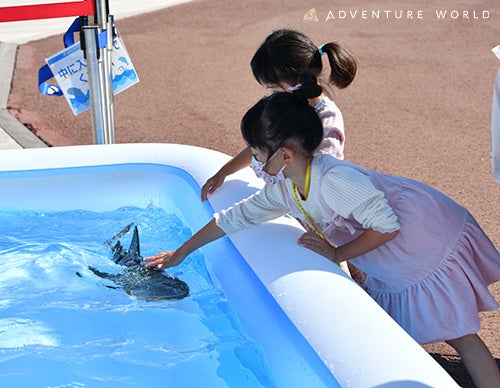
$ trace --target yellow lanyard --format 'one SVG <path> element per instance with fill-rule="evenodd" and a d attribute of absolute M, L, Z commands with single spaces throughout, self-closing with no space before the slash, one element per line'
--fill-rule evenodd
<path fill-rule="evenodd" d="M 294 182 L 292 182 L 292 187 L 295 200 L 298 206 L 304 215 L 309 224 L 315 231 L 320 237 L 327 241 L 327 239 L 318 227 L 312 218 L 305 210 L 302 205 L 298 195 L 298 191 L 296 186 Z M 311 167 L 311 163 L 309 163 L 306 168 L 305 187 L 305 191 L 307 197 L 309 190 L 311 177 L 310 174 Z"/>

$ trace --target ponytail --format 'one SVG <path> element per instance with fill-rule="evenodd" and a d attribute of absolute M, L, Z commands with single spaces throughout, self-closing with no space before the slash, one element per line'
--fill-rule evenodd
<path fill-rule="evenodd" d="M 317 83 L 317 77 L 312 71 L 306 71 L 299 76 L 298 80 L 299 84 L 295 87 L 289 89 L 292 93 L 306 101 L 309 99 L 320 96 L 323 91 L 322 87 Z"/>
<path fill-rule="evenodd" d="M 321 46 L 321 51 L 327 55 L 331 70 L 329 81 L 338 88 L 341 89 L 348 87 L 355 77 L 357 69 L 357 63 L 352 53 L 346 45 L 336 42 L 330 42 Z M 319 49 L 317 55 L 321 56 Z"/>

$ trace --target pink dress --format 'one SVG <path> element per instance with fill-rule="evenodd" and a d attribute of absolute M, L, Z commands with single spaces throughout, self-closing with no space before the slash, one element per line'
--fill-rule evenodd
<path fill-rule="evenodd" d="M 387 312 L 419 343 L 429 343 L 457 338 L 478 332 L 480 328 L 478 312 L 497 309 L 498 303 L 486 287 L 500 278 L 500 254 L 469 212 L 446 195 L 422 183 L 405 178 L 387 175 L 349 163 L 342 163 L 367 175 L 375 187 L 384 193 L 400 224 L 399 233 L 395 239 L 366 254 L 350 261 L 367 274 L 363 287 L 376 302 Z M 347 228 L 330 227 L 328 237 L 332 243 L 340 245 L 355 238 L 365 230 L 355 219 L 347 219 L 356 230 L 352 235 Z M 340 164 L 332 158 L 325 171 Z"/>
<path fill-rule="evenodd" d="M 362 288 L 420 344 L 453 339 L 478 332 L 481 326 L 477 312 L 498 309 L 498 303 L 488 290 L 488 285 L 500 279 L 500 254 L 467 210 L 442 193 L 422 183 L 405 178 L 387 175 L 326 155 L 315 155 L 311 168 L 311 183 L 307 200 L 301 200 L 301 205 L 333 244 L 339 246 L 353 240 L 368 228 L 383 232 L 400 231 L 394 239 L 363 255 L 349 261 L 367 274 Z M 288 213 L 307 222 L 295 201 L 291 181 L 288 179 L 277 184 L 268 185 L 251 197 L 216 215 L 216 224 L 229 234 L 241 229 Z"/>

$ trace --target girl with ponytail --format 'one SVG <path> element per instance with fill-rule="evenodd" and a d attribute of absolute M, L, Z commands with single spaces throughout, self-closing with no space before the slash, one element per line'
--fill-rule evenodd
<path fill-rule="evenodd" d="M 347 47 L 341 43 L 331 42 L 318 47 L 305 35 L 297 31 L 288 29 L 281 29 L 270 34 L 255 53 L 250 63 L 254 77 L 263 86 L 274 90 L 293 91 L 298 95 L 302 95 L 316 110 L 321 120 L 323 128 L 323 139 L 317 148 L 317 152 L 329 154 L 340 159 L 344 159 L 344 151 L 345 135 L 342 115 L 336 104 L 324 94 L 322 88 L 316 83 L 323 70 L 322 56 L 326 55 L 330 66 L 329 83 L 339 89 L 346 88 L 354 79 L 357 67 L 355 59 Z M 266 182 L 273 183 L 283 179 L 281 175 L 271 177 L 262 170 L 262 166 L 252 155 L 248 146 L 225 165 L 202 186 L 201 199 L 205 200 L 221 186 L 227 176 L 236 172 L 245 167 L 252 166 L 257 176 L 262 177 Z"/>

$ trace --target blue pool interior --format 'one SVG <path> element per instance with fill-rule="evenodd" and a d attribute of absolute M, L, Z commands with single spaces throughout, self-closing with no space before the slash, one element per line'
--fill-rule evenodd
<path fill-rule="evenodd" d="M 167 271 L 187 282 L 191 289 L 190 297 L 177 301 L 146 302 L 134 299 L 91 274 L 86 267 L 99 265 L 107 271 L 117 271 L 110 259 L 109 248 L 101 243 L 131 221 L 140 227 L 142 256 L 174 248 L 212 218 L 213 211 L 209 204 L 199 200 L 200 187 L 187 172 L 176 167 L 143 163 L 0 172 L 0 215 L 4 220 L 0 232 L 0 385 L 5 386 L 30 386 L 34 382 L 41 386 L 65 386 L 69 384 L 140 386 L 159 384 L 163 386 L 215 386 L 338 387 L 337 381 L 257 277 L 227 237 L 215 242 L 194 253 L 179 266 Z M 127 246 L 131 235 L 124 235 L 123 242 Z"/>

